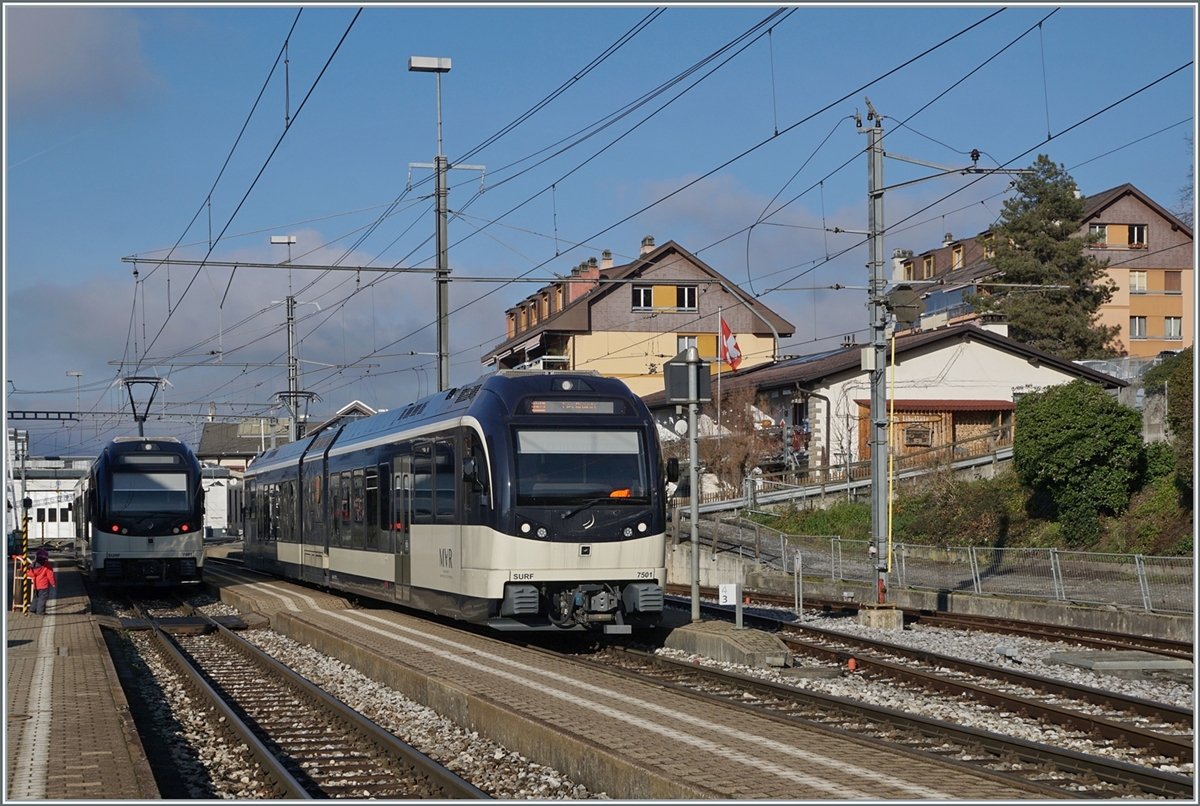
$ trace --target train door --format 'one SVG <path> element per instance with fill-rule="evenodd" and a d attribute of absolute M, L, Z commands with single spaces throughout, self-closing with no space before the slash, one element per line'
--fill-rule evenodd
<path fill-rule="evenodd" d="M 322 515 L 324 508 L 319 502 L 323 495 L 322 485 L 324 472 L 324 457 L 318 456 L 312 461 L 305 461 L 301 464 L 300 497 L 295 538 L 300 544 L 301 577 L 306 581 L 322 584 L 327 584 L 328 554 L 328 531 L 324 526 Z"/>
<path fill-rule="evenodd" d="M 391 519 L 392 543 L 394 547 L 395 569 L 395 597 L 398 602 L 410 601 L 411 571 L 411 523 L 413 492 L 412 457 L 408 455 L 395 457 L 393 465 L 391 502 L 393 510 Z"/>

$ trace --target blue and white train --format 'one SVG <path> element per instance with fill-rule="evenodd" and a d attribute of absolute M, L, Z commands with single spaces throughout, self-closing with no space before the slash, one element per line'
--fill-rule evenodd
<path fill-rule="evenodd" d="M 203 571 L 204 499 L 200 463 L 189 447 L 173 437 L 119 437 L 107 444 L 75 488 L 75 552 L 77 565 L 101 585 L 145 585 L 164 586 L 201 583 Z"/>
<path fill-rule="evenodd" d="M 250 568 L 499 629 L 586 629 L 622 633 L 661 622 L 665 579 L 665 476 L 677 476 L 676 464 L 664 467 L 653 420 L 643 402 L 620 381 L 593 373 L 502 371 L 466 386 L 426 397 L 403 408 L 340 424 L 258 456 L 245 471 L 244 559 Z"/>

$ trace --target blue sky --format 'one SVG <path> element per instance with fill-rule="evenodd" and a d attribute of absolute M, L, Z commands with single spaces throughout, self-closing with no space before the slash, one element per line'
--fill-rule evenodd
<path fill-rule="evenodd" d="M 965 167 L 977 147 L 982 167 L 1026 167 L 1042 152 L 1066 168 L 1086 195 L 1130 182 L 1168 209 L 1176 209 L 1193 160 L 1195 6 L 796 6 L 417 7 L 369 5 L 364 7 L 46 6 L 5 4 L 5 384 L 7 409 L 65 411 L 124 412 L 120 419 L 88 419 L 71 427 L 9 421 L 32 432 L 37 453 L 87 453 L 100 438 L 137 433 L 117 377 L 159 375 L 170 383 L 155 399 L 155 414 L 261 413 L 287 385 L 283 298 L 297 298 L 302 387 L 321 396 L 310 412 L 328 414 L 353 399 L 392 409 L 436 387 L 433 283 L 428 274 L 332 273 L 162 264 L 161 260 L 280 262 L 288 256 L 269 236 L 294 235 L 296 264 L 429 268 L 435 264 L 430 169 L 437 147 L 435 77 L 407 70 L 409 56 L 448 56 L 454 67 L 442 79 L 442 153 L 465 168 L 451 171 L 450 265 L 455 277 L 553 278 L 608 248 L 619 264 L 635 256 L 644 235 L 677 242 L 796 325 L 781 353 L 821 351 L 868 327 L 865 291 L 828 287 L 865 284 L 866 250 L 856 232 L 866 228 L 866 140 L 851 120 L 870 103 L 884 118 L 887 152 L 947 167 Z M 1008 179 L 952 176 L 896 189 L 885 196 L 886 249 L 929 250 L 948 232 L 962 238 L 990 227 L 1001 211 Z M 504 337 L 504 312 L 539 286 L 461 282 L 450 286 L 451 384 L 459 385 L 485 372 L 479 358 Z M 146 425 L 149 432 L 198 441 L 198 424 L 166 419 Z M 888 186 L 934 173 L 908 162 L 885 160 Z"/>

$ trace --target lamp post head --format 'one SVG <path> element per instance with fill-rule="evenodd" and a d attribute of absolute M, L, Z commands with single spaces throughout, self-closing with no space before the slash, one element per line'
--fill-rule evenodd
<path fill-rule="evenodd" d="M 286 236 L 271 236 L 270 239 L 271 244 L 276 245 L 293 245 L 297 243 L 296 235 L 288 235 Z"/>
<path fill-rule="evenodd" d="M 415 56 L 409 58 L 409 71 L 414 72 L 448 73 L 451 69 L 451 59 L 442 57 L 425 57 Z"/>

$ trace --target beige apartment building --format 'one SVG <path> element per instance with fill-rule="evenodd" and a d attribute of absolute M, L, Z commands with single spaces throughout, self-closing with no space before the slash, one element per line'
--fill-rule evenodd
<path fill-rule="evenodd" d="M 656 248 L 653 237 L 644 238 L 636 260 L 616 266 L 607 250 L 599 260 L 592 258 L 571 270 L 570 276 L 541 288 L 507 311 L 506 338 L 482 358 L 485 366 L 501 369 L 526 368 L 595 370 L 604 375 L 623 379 L 638 396 L 664 389 L 663 365 L 689 346 L 695 346 L 714 372 L 734 373 L 730 363 L 718 364 L 720 318 L 725 320 L 741 353 L 739 371 L 775 360 L 779 339 L 793 335 L 794 326 L 740 289 L 709 266 L 671 240 Z"/>

